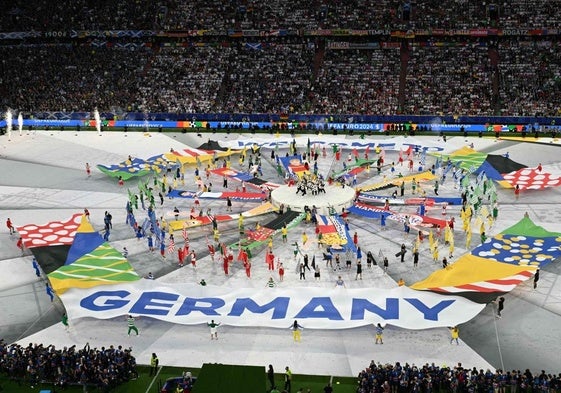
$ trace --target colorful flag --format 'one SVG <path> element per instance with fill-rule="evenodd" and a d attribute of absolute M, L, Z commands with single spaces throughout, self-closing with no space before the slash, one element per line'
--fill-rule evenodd
<path fill-rule="evenodd" d="M 185 222 L 183 222 L 182 234 L 183 240 L 184 238 L 185 243 L 189 243 L 188 235 L 187 231 L 187 227 Z"/>
<path fill-rule="evenodd" d="M 463 170 L 461 167 L 457 167 L 459 168 L 454 172 L 454 179 L 459 179 L 462 174 Z"/>
<path fill-rule="evenodd" d="M 173 238 L 170 238 L 168 245 L 168 254 L 174 253 L 175 251 L 175 243 Z"/>

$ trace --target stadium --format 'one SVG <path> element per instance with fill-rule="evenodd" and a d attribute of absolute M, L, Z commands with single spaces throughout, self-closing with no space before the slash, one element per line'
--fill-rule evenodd
<path fill-rule="evenodd" d="M 1 92 L 0 183 L 2 219 L 13 227 L 0 233 L 0 260 L 5 272 L 0 282 L 4 320 L 2 331 L 2 373 L 38 390 L 40 382 L 60 378 L 104 391 L 117 388 L 105 372 L 83 365 L 71 375 L 41 365 L 40 356 L 50 356 L 47 347 L 128 347 L 137 364 L 148 365 L 156 353 L 161 365 L 196 369 L 211 363 L 261 367 L 264 381 L 269 363 L 276 369 L 279 386 L 286 365 L 296 374 L 353 378 L 353 391 L 369 392 L 384 388 L 380 369 L 390 368 L 412 379 L 419 368 L 438 381 L 449 367 L 459 389 L 499 387 L 559 390 L 559 283 L 559 142 L 561 70 L 558 1 L 468 2 L 464 1 L 232 2 L 81 2 L 16 1 L 0 16 Z M 127 336 L 127 315 L 133 315 L 141 336 Z M 402 390 L 431 389 L 425 377 Z M 376 323 L 384 326 L 384 345 L 375 344 Z M 208 337 L 210 320 L 218 322 L 218 341 Z M 450 327 L 459 325 L 459 340 L 451 342 Z M 293 330 L 295 319 L 303 328 L 299 342 Z M 452 390 L 456 387 L 439 382 L 437 390 Z M 60 321 L 67 314 L 67 329 Z"/>

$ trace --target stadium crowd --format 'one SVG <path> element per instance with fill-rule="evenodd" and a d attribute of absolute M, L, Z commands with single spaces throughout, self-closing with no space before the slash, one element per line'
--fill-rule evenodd
<path fill-rule="evenodd" d="M 492 86 L 491 81 L 489 59 L 486 47 L 473 47 L 469 45 L 448 49 L 437 47 L 416 47 L 412 48 L 407 77 L 405 108 L 404 113 L 432 114 L 441 112 L 446 114 L 463 113 L 469 113 L 473 115 L 487 115 L 492 112 L 491 105 Z"/>
<path fill-rule="evenodd" d="M 534 115 L 536 113 L 559 113 L 558 98 L 561 93 L 561 43 L 546 41 L 537 42 L 528 40 L 528 41 L 509 42 L 502 44 L 499 50 L 502 58 L 499 64 L 501 83 L 500 98 L 502 102 L 503 113 L 508 114 Z"/>
<path fill-rule="evenodd" d="M 110 111 L 114 108 L 133 109 L 130 105 L 138 102 L 138 79 L 148 59 L 146 55 L 135 56 L 134 61 L 130 60 L 130 52 L 123 50 L 114 50 L 107 48 L 94 48 L 87 46 L 59 45 L 55 46 L 44 46 L 0 47 L 0 91 L 3 105 L 28 112 L 56 110 L 70 112 L 99 107 Z"/>
<path fill-rule="evenodd" d="M 158 27 L 156 23 L 161 17 L 160 3 L 147 0 L 135 0 L 118 2 L 85 0 L 67 1 L 53 3 L 47 0 L 42 0 L 31 2 L 23 0 L 14 0 L 4 7 L 0 17 L 1 31 L 60 31 L 77 30 L 154 29 Z"/>
<path fill-rule="evenodd" d="M 558 11 L 561 4 L 558 0 L 551 1 L 549 0 L 509 0 L 508 6 L 501 10 L 500 26 L 507 28 L 534 28 L 538 27 L 561 28 L 561 22 Z"/>
<path fill-rule="evenodd" d="M 82 0 L 53 4 L 46 0 L 34 1 L 32 5 L 24 0 L 15 0 L 0 17 L 0 25 L 4 31 L 55 30 L 113 30 L 118 29 L 155 30 L 183 30 L 206 29 L 222 30 L 233 29 L 330 29 L 441 28 L 463 29 L 484 27 L 523 28 L 557 28 L 561 26 L 557 13 L 559 0 L 513 0 L 506 3 L 482 1 L 453 0 L 445 2 L 434 0 L 412 1 L 406 0 L 371 0 L 363 1 L 353 0 L 344 2 L 333 0 L 310 1 L 298 0 L 287 2 L 279 0 L 259 1 L 254 0 L 210 1 L 196 0 L 188 2 L 169 0 L 150 1 L 140 0 L 118 2 Z M 497 18 L 491 16 L 496 10 Z"/>
<path fill-rule="evenodd" d="M 399 49 L 391 49 L 389 50 L 352 51 L 330 50 L 326 52 L 322 66 L 309 94 L 311 102 L 307 110 L 308 113 L 345 113 L 370 114 L 374 113 L 388 115 L 398 113 L 399 70 L 400 64 Z"/>
<path fill-rule="evenodd" d="M 53 41 L 32 40 L 18 43 L 0 39 L 0 106 L 26 112 L 57 111 L 68 112 L 98 109 L 117 115 L 132 112 L 213 113 L 393 114 L 418 115 L 422 114 L 467 115 L 558 116 L 561 112 L 556 103 L 561 91 L 561 55 L 559 39 L 555 36 L 453 37 L 430 36 L 412 39 L 397 39 L 386 36 L 335 37 L 331 35 L 306 35 L 305 29 L 323 29 L 476 28 L 490 25 L 492 14 L 489 2 L 457 0 L 446 2 L 428 0 L 411 3 L 403 0 L 336 1 L 332 0 L 283 2 L 276 0 L 261 2 L 251 0 L 178 2 L 173 0 L 150 2 L 139 0 L 114 3 L 83 0 L 53 4 L 43 0 L 31 7 L 28 2 L 17 0 L 0 17 L 0 25 L 4 31 L 91 29 L 130 29 L 179 30 L 208 29 L 222 34 L 184 38 L 109 38 L 101 36 L 86 40 L 64 38 Z M 555 12 L 561 0 L 515 0 L 507 4 L 498 4 L 497 26 L 540 28 L 560 25 L 561 20 Z M 229 37 L 226 29 L 254 29 L 258 32 L 289 28 L 299 34 L 277 37 Z"/>
<path fill-rule="evenodd" d="M 74 346 L 58 349 L 53 345 L 45 346 L 31 343 L 26 347 L 16 344 L 8 344 L 0 339 L 0 372 L 21 384 L 27 384 L 32 387 L 46 383 L 53 383 L 62 389 L 70 385 L 95 386 L 102 392 L 106 392 L 120 384 L 138 376 L 136 369 L 136 362 L 129 349 L 124 349 L 119 345 L 116 349 L 114 346 L 91 349 L 88 343 L 81 350 Z"/>
<path fill-rule="evenodd" d="M 130 29 L 183 30 L 210 29 L 216 30 L 237 29 L 309 29 L 332 28 L 375 29 L 398 25 L 404 27 L 400 21 L 400 11 L 403 1 L 397 0 L 340 1 L 330 0 L 313 1 L 297 0 L 289 2 L 278 0 L 270 0 L 266 2 L 254 0 L 234 0 L 227 2 L 220 1 L 196 0 L 188 2 L 168 0 L 150 1 L 144 0 L 124 1 L 117 4 L 106 1 L 79 0 L 72 2 L 62 2 L 53 6 L 46 0 L 39 0 L 32 5 L 22 0 L 15 0 L 0 17 L 0 25 L 4 31 L 55 30 L 101 30 Z"/>
<path fill-rule="evenodd" d="M 313 51 L 307 50 L 305 45 L 301 44 L 293 45 L 289 44 L 273 45 L 263 50 L 256 50 L 249 48 L 239 49 L 235 54 L 235 60 L 229 63 L 228 78 L 225 82 L 225 98 L 218 108 L 220 112 L 229 113 L 291 113 L 303 111 L 306 98 L 306 94 L 309 90 L 312 64 Z"/>
<path fill-rule="evenodd" d="M 160 49 L 159 53 L 151 58 L 150 65 L 143 76 L 137 76 L 141 80 L 137 83 L 138 95 L 136 99 L 137 105 L 140 109 L 155 112 L 197 113 L 212 111 L 226 71 L 224 66 L 228 61 L 231 52 L 230 48 L 206 46 L 186 48 L 165 47 Z"/>
<path fill-rule="evenodd" d="M 492 103 L 494 83 L 487 48 L 464 45 L 457 47 L 413 47 L 410 51 L 402 104 L 399 104 L 401 67 L 399 49 L 347 50 L 326 49 L 321 62 L 315 63 L 313 50 L 307 50 L 309 44 L 271 44 L 264 48 L 207 46 L 183 48 L 162 48 L 156 52 L 148 49 L 131 52 L 125 49 L 88 47 L 67 45 L 36 47 L 0 48 L 0 98 L 2 107 L 10 107 L 24 112 L 59 111 L 67 112 L 90 110 L 96 107 L 117 114 L 133 111 L 186 113 L 254 113 L 409 114 L 528 115 L 560 115 L 556 98 L 561 94 L 561 53 L 558 42 L 544 41 L 539 43 L 517 40 L 501 44 L 498 50 L 501 60 L 498 65 L 500 80 L 498 92 L 502 106 L 497 110 Z"/>
<path fill-rule="evenodd" d="M 410 364 L 406 363 L 403 365 L 398 362 L 394 364 L 383 364 L 371 361 L 370 365 L 358 374 L 359 379 L 357 393 L 372 393 L 441 392 L 450 392 L 454 393 L 465 392 L 522 392 L 526 393 L 537 392 L 558 392 L 561 388 L 561 375 L 548 374 L 543 370 L 539 373 L 532 373 L 528 368 L 523 372 L 519 370 L 505 371 L 499 369 L 495 371 L 472 368 L 464 368 L 460 362 L 453 367 L 435 365 L 434 363 L 421 365 Z"/>

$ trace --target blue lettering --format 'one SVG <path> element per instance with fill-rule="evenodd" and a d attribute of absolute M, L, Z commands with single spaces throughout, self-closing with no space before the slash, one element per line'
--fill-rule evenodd
<path fill-rule="evenodd" d="M 335 307 L 329 297 L 314 297 L 309 301 L 295 317 L 300 319 L 309 318 L 326 318 L 330 320 L 343 320 L 343 319 L 339 312 Z M 319 307 L 323 309 L 317 311 L 315 310 Z"/>
<path fill-rule="evenodd" d="M 366 143 L 358 142 L 353 142 L 351 145 L 351 146 L 356 147 L 366 147 L 368 146 L 373 148 L 376 147 L 376 142 L 364 142 Z"/>
<path fill-rule="evenodd" d="M 119 300 L 110 297 L 116 297 L 121 299 L 125 298 L 131 294 L 127 291 L 99 291 L 82 299 L 80 302 L 80 306 L 89 310 L 96 311 L 103 311 L 121 308 L 129 303 L 129 300 Z M 108 299 L 102 300 L 100 305 L 96 304 L 96 300 L 105 297 L 109 297 Z"/>
<path fill-rule="evenodd" d="M 379 143 L 378 146 L 380 148 L 395 148 L 396 144 L 394 143 Z"/>
<path fill-rule="evenodd" d="M 162 292 L 144 292 L 130 310 L 130 313 L 148 315 L 167 315 L 171 307 L 172 307 L 179 297 L 177 294 L 166 293 Z M 162 303 L 158 300 L 164 301 Z"/>
<path fill-rule="evenodd" d="M 377 314 L 385 320 L 395 319 L 399 319 L 399 300 L 396 298 L 386 298 L 386 308 L 384 309 L 376 305 L 365 299 L 357 298 L 353 298 L 352 304 L 351 315 L 351 320 L 363 320 L 365 315 L 365 311 L 368 311 Z"/>
<path fill-rule="evenodd" d="M 287 310 L 290 298 L 288 297 L 278 297 L 270 302 L 262 306 L 259 305 L 250 298 L 237 298 L 228 316 L 241 316 L 246 309 L 252 313 L 263 314 L 271 309 L 275 310 L 273 312 L 272 319 L 282 319 L 286 317 Z"/>
<path fill-rule="evenodd" d="M 453 304 L 456 300 L 445 300 L 441 301 L 431 308 L 425 305 L 421 300 L 414 298 L 404 298 L 408 302 L 421 312 L 426 320 L 438 321 L 438 314 L 444 309 L 448 307 Z"/>
<path fill-rule="evenodd" d="M 222 307 L 225 305 L 225 300 L 218 298 L 186 298 L 181 307 L 176 314 L 178 316 L 187 315 L 194 311 L 198 311 L 206 315 L 211 316 L 217 316 L 221 315 L 215 310 Z M 208 305 L 197 305 L 200 303 L 208 303 Z"/>

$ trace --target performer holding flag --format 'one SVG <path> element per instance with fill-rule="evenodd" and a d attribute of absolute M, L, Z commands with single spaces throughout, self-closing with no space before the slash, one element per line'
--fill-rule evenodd
<path fill-rule="evenodd" d="M 175 252 L 175 243 L 173 234 L 170 234 L 168 245 L 168 254 L 171 254 Z"/>
<path fill-rule="evenodd" d="M 215 253 L 215 249 L 214 245 L 209 242 L 208 237 L 207 235 L 206 237 L 207 247 L 209 251 L 209 254 L 213 263 L 216 260 L 214 259 Z"/>

